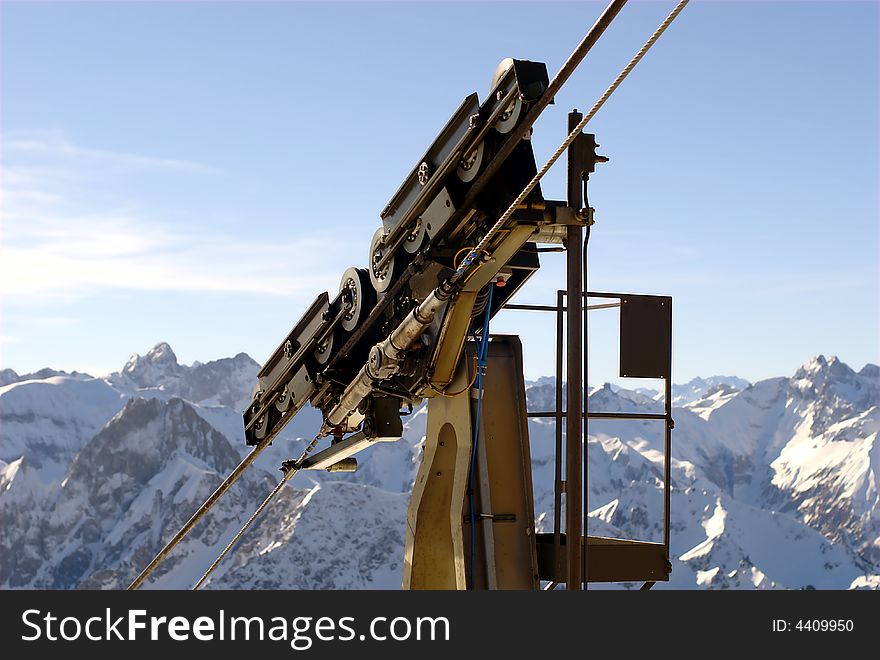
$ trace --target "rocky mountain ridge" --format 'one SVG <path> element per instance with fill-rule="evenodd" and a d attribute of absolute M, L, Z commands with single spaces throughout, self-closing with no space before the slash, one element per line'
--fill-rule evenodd
<path fill-rule="evenodd" d="M 159 344 L 143 356 L 133 356 L 121 370 L 102 379 L 45 370 L 26 378 L 3 372 L 8 381 L 0 390 L 0 586 L 7 588 L 123 588 L 248 450 L 242 442 L 240 410 L 249 399 L 259 365 L 244 354 L 203 364 L 181 365 L 168 344 Z M 858 373 L 836 358 L 817 356 L 791 375 L 752 384 L 726 376 L 687 384 L 688 401 L 674 408 L 672 519 L 673 576 L 668 586 L 680 588 L 878 588 L 880 576 L 880 368 L 868 364 Z M 405 418 L 404 438 L 364 451 L 356 474 L 303 473 L 297 476 L 207 584 L 207 588 L 399 588 L 409 490 L 417 470 L 426 417 L 424 405 Z M 656 422 L 589 421 L 589 501 L 591 533 L 659 541 L 662 533 L 662 427 Z M 321 421 L 317 412 L 306 408 L 156 575 L 151 588 L 188 588 L 277 481 L 279 461 L 296 454 Z M 538 527 L 545 530 L 552 526 L 553 420 L 529 422 Z M 659 410 L 656 394 L 605 385 L 590 389 L 589 410 Z M 529 409 L 552 409 L 556 391 L 552 377 L 528 385 Z"/>

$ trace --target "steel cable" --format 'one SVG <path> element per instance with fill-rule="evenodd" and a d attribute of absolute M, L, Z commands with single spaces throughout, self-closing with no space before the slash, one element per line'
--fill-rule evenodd
<path fill-rule="evenodd" d="M 454 273 L 453 278 L 459 277 L 486 247 L 492 238 L 512 216 L 515 211 L 582 131 L 583 129 L 632 70 L 684 8 L 690 0 L 681 0 L 621 72 L 548 160 L 474 248 L 467 255 Z"/>
<path fill-rule="evenodd" d="M 461 278 L 473 261 L 484 249 L 493 236 L 503 230 L 502 225 L 507 222 L 515 211 L 587 124 L 624 79 L 690 0 L 681 0 L 669 15 L 576 127 L 500 218 L 494 224 L 483 238 L 465 257 L 452 276 L 453 283 Z M 271 442 L 272 436 L 263 439 L 207 500 L 143 570 L 127 589 L 137 590 L 158 565 L 185 536 L 226 491 L 254 461 L 259 453 Z M 279 483 L 194 587 L 198 588 L 260 513 L 280 491 L 283 486 L 300 468 L 294 467 L 286 472 Z M 611 3 L 608 21 L 618 12 L 623 3 Z M 296 464 L 300 464 L 317 442 L 317 437 L 309 446 Z M 562 71 L 570 65 L 568 61 Z M 569 61 L 574 61 L 574 54 Z"/>
<path fill-rule="evenodd" d="M 281 490 L 285 483 L 297 473 L 306 457 L 310 453 L 317 443 L 319 439 L 317 436 L 307 447 L 291 468 L 287 469 L 279 482 L 224 549 L 207 570 L 191 589 L 198 590 L 227 554 L 243 535 L 260 514 Z"/>

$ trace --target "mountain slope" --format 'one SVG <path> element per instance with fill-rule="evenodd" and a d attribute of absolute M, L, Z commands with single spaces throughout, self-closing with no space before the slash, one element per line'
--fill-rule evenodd
<path fill-rule="evenodd" d="M 168 344 L 160 344 L 104 379 L 46 371 L 16 380 L 0 388 L 0 582 L 6 588 L 123 588 L 249 450 L 242 442 L 241 409 L 248 402 L 259 365 L 244 354 L 203 364 L 181 365 Z M 691 381 L 674 412 L 672 471 L 672 548 L 674 572 L 669 586 L 677 588 L 877 588 L 880 584 L 880 510 L 877 486 L 880 480 L 880 369 L 870 364 L 857 373 L 833 357 L 811 359 L 790 378 L 775 378 L 751 384 L 729 377 Z M 360 469 L 354 474 L 309 472 L 296 476 L 205 586 L 209 588 L 399 588 L 401 578 L 406 508 L 419 461 L 427 411 L 423 405 L 406 418 L 402 441 L 375 446 L 359 455 Z M 654 421 L 591 420 L 588 450 L 590 533 L 657 541 L 662 539 L 662 424 Z M 280 461 L 298 454 L 320 424 L 320 413 L 307 407 L 149 581 L 148 588 L 189 588 L 276 483 Z M 529 420 L 538 531 L 552 529 L 554 427 L 551 420 Z M 661 410 L 654 395 L 603 385 L 590 389 L 590 411 Z M 527 387 L 529 409 L 552 409 L 555 396 L 553 378 L 543 378 Z"/>

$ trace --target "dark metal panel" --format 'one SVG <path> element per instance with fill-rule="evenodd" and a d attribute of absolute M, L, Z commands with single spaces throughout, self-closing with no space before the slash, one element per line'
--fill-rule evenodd
<path fill-rule="evenodd" d="M 647 582 L 668 581 L 671 567 L 666 558 L 666 550 L 663 544 L 651 542 L 588 537 L 587 544 L 589 548 L 589 562 L 587 566 L 587 582 Z M 563 582 L 566 574 L 559 574 L 554 564 L 554 543 L 553 534 L 537 534 L 536 543 L 540 580 Z M 562 554 L 567 556 L 566 536 L 562 535 Z"/>
<path fill-rule="evenodd" d="M 270 358 L 258 373 L 258 378 L 266 378 L 273 379 L 277 378 L 279 365 L 286 367 L 293 355 L 315 335 L 326 318 L 323 317 L 328 311 L 330 306 L 329 295 L 326 291 L 319 295 L 285 339 L 275 350 Z"/>
<path fill-rule="evenodd" d="M 626 295 L 621 298 L 620 317 L 620 376 L 640 378 L 669 378 L 671 367 L 671 297 Z"/>
<path fill-rule="evenodd" d="M 477 94 L 473 93 L 467 96 L 435 140 L 415 166 L 405 181 L 386 206 L 381 215 L 386 232 L 390 232 L 395 229 L 413 205 L 430 179 L 450 157 L 468 134 L 474 129 L 469 118 L 479 115 L 480 106 Z M 441 184 L 432 182 L 435 186 Z"/>

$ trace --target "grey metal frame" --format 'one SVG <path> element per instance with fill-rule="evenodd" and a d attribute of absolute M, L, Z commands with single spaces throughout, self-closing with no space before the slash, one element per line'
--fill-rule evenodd
<path fill-rule="evenodd" d="M 586 530 L 588 510 L 586 504 L 587 457 L 586 442 L 583 446 L 583 471 L 577 484 L 567 484 L 570 470 L 566 470 L 566 480 L 562 481 L 563 419 L 568 430 L 574 421 L 580 427 L 577 412 L 569 416 L 570 406 L 563 407 L 563 326 L 573 313 L 580 315 L 579 304 L 573 309 L 567 303 L 568 290 L 559 289 L 555 305 L 507 304 L 505 310 L 556 312 L 556 406 L 554 411 L 529 411 L 527 417 L 556 419 L 556 465 L 554 489 L 554 530 L 552 535 L 538 535 L 552 538 L 552 561 L 542 563 L 542 578 L 565 584 L 570 589 L 585 588 L 590 581 L 606 581 L 617 578 L 627 581 L 644 581 L 643 588 L 650 588 L 654 582 L 667 580 L 671 567 L 669 550 L 670 544 L 670 490 L 671 434 L 673 427 L 671 385 L 671 298 L 666 296 L 639 296 L 669 303 L 670 327 L 669 340 L 666 344 L 668 371 L 663 376 L 665 388 L 664 413 L 654 413 L 589 411 L 588 399 L 584 394 L 583 383 L 569 380 L 566 385 L 567 401 L 582 399 L 583 438 L 587 438 L 589 419 L 655 420 L 665 422 L 664 453 L 664 531 L 662 544 L 624 539 L 603 539 L 588 536 L 579 544 L 570 546 L 566 541 L 571 535 L 566 523 L 566 534 L 562 533 L 561 509 L 562 493 L 576 491 L 583 492 L 582 512 L 578 516 L 575 533 L 581 537 L 581 529 Z M 632 294 L 600 292 L 587 292 L 580 296 L 584 312 L 618 307 Z M 568 336 L 568 355 L 575 355 L 586 374 L 588 351 L 584 333 L 574 341 Z M 588 305 L 589 297 L 595 298 L 616 299 L 617 303 Z M 571 584 L 571 561 L 580 561 L 576 583 Z M 591 545 L 601 565 L 592 567 L 587 557 Z M 658 571 L 657 550 L 662 550 L 663 568 Z"/>

